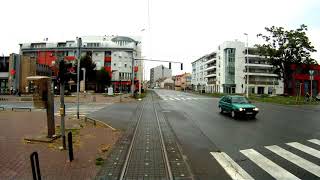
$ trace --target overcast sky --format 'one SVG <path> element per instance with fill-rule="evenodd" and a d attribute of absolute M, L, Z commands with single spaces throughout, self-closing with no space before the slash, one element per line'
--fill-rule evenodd
<path fill-rule="evenodd" d="M 52 1 L 46 0 L 10 0 L 0 2 L 0 15 L 1 19 L 0 34 L 0 54 L 8 55 L 13 52 L 19 53 L 18 43 L 25 42 L 39 41 L 48 37 L 50 41 L 67 40 L 74 39 L 78 36 L 95 35 L 137 35 L 143 37 L 143 56 L 148 58 L 178 61 L 184 62 L 185 71 L 191 72 L 191 62 L 207 53 L 216 50 L 217 46 L 224 41 L 237 39 L 241 41 L 245 41 L 244 32 L 249 33 L 249 45 L 257 44 L 256 33 L 265 33 L 264 26 L 282 26 L 288 29 L 296 29 L 302 22 L 309 27 L 308 35 L 313 45 L 320 51 L 320 0 L 223 0 L 219 1 L 213 0 L 150 0 L 148 14 L 148 0 L 56 0 Z M 173 74 L 182 73 L 179 65 L 173 65 Z M 149 68 L 158 65 L 157 63 L 147 63 L 147 69 L 146 73 L 149 79 Z M 313 55 L 320 62 L 320 52 Z"/>

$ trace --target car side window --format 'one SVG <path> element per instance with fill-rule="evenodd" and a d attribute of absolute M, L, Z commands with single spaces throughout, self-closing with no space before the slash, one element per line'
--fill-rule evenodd
<path fill-rule="evenodd" d="M 226 98 L 226 102 L 229 103 L 231 103 L 231 98 Z"/>

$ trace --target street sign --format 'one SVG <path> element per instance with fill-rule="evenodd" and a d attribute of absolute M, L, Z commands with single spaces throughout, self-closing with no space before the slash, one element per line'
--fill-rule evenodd
<path fill-rule="evenodd" d="M 309 70 L 309 75 L 312 76 L 314 75 L 314 70 Z"/>

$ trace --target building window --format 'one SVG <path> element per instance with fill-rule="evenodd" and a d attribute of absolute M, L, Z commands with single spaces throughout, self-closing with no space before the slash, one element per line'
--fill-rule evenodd
<path fill-rule="evenodd" d="M 114 66 L 116 66 L 116 63 L 114 63 Z"/>
<path fill-rule="evenodd" d="M 124 64 L 124 67 L 127 68 L 127 64 Z"/>

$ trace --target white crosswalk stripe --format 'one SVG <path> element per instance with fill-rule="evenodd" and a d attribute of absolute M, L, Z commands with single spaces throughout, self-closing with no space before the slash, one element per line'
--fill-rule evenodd
<path fill-rule="evenodd" d="M 308 141 L 318 145 L 320 145 L 320 140 L 316 139 L 310 139 L 312 140 L 308 140 Z"/>
<path fill-rule="evenodd" d="M 317 165 L 298 156 L 278 146 L 274 145 L 272 146 L 266 146 L 266 148 L 278 155 L 293 163 L 302 168 L 319 177 L 320 177 L 320 166 Z"/>
<path fill-rule="evenodd" d="M 320 159 L 320 151 L 319 151 L 315 149 L 304 145 L 297 142 L 291 142 L 293 143 L 288 143 L 286 144 L 297 149 L 311 155 Z"/>
<path fill-rule="evenodd" d="M 271 145 L 269 146 L 265 146 L 266 150 L 271 151 L 271 155 L 270 153 L 263 155 L 257 151 L 253 149 L 246 149 L 238 151 L 242 154 L 255 164 L 257 168 L 261 169 L 266 172 L 271 176 L 276 179 L 285 180 L 290 180 L 297 179 L 301 178 L 288 171 L 285 166 L 277 164 L 268 158 L 268 156 L 272 156 L 274 158 L 280 158 L 292 163 L 301 168 L 301 170 L 306 171 L 320 178 L 320 166 L 303 158 L 303 153 L 299 156 L 277 145 Z M 232 179 L 254 179 L 254 174 L 249 174 L 238 164 L 230 157 L 226 153 L 222 152 L 210 152 L 210 153 L 222 167 L 231 178 Z M 284 146 L 288 145 L 302 152 L 307 156 L 312 156 L 320 159 L 320 151 L 314 148 L 308 146 L 303 143 L 294 142 L 290 142 L 283 145 Z M 315 138 L 307 141 L 320 145 L 320 140 L 316 139 Z M 254 170 L 250 172 L 255 172 Z"/>
<path fill-rule="evenodd" d="M 211 99 L 213 98 L 200 97 L 196 97 L 181 95 L 177 97 L 178 96 L 168 95 L 159 95 L 162 100 L 167 101 L 181 101 L 194 100 L 207 99 Z"/>
<path fill-rule="evenodd" d="M 225 170 L 233 180 L 253 180 L 253 178 L 244 170 L 235 162 L 225 153 L 223 152 L 211 152 L 211 154 Z"/>
<path fill-rule="evenodd" d="M 252 149 L 249 149 L 245 150 L 239 151 L 243 154 L 256 164 L 261 168 L 263 169 L 273 177 L 276 179 L 293 179 L 300 179 L 295 176 L 281 167 L 270 160 L 256 151 Z"/>

